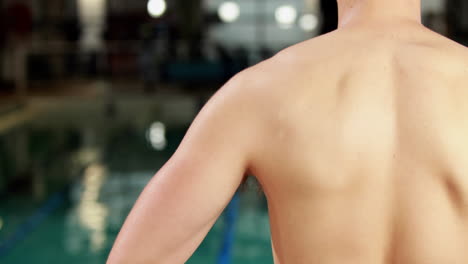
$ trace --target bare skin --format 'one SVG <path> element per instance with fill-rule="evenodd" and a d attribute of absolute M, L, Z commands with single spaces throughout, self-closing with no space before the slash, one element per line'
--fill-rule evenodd
<path fill-rule="evenodd" d="M 465 48 L 422 27 L 418 16 L 419 4 L 417 0 L 340 0 L 340 28 L 332 33 L 300 43 L 282 51 L 274 57 L 244 71 L 233 78 L 214 96 L 197 117 L 176 153 L 147 186 L 128 218 L 111 253 L 108 263 L 184 263 L 195 250 L 229 201 L 247 172 L 254 174 L 262 185 L 268 200 L 275 264 L 326 264 L 345 263 L 368 264 L 468 264 L 468 52 Z"/>

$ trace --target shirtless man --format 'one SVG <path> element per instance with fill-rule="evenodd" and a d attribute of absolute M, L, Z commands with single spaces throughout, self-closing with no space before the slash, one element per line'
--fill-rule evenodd
<path fill-rule="evenodd" d="M 193 253 L 231 198 L 248 171 L 257 177 L 267 197 L 271 222 L 272 241 L 276 264 L 468 264 L 468 53 L 467 49 L 423 27 L 420 22 L 420 0 L 338 0 L 340 17 L 338 30 L 287 48 L 272 58 L 246 70 L 235 76 L 211 99 L 198 116 L 175 154 L 147 186 L 127 220 L 110 255 L 109 264 L 184 263 Z"/>

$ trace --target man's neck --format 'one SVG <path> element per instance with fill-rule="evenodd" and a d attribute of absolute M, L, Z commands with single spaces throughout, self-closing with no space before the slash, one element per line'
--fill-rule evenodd
<path fill-rule="evenodd" d="M 393 23 L 403 21 L 421 23 L 421 0 L 338 0 L 339 16 L 339 28 L 354 24 L 372 24 L 380 22 L 385 23 Z"/>

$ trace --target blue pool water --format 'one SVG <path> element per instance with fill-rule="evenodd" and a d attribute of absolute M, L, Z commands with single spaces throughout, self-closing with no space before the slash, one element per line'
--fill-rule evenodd
<path fill-rule="evenodd" d="M 48 112 L 37 119 L 26 123 L 0 135 L 0 207 L 0 264 L 34 263 L 38 264 L 61 263 L 104 263 L 118 232 L 134 202 L 145 185 L 175 150 L 189 125 L 190 121 L 174 124 L 164 121 L 164 115 L 157 111 L 136 112 L 136 120 L 121 120 L 117 117 L 110 118 L 97 112 L 91 122 L 86 118 L 69 121 L 73 113 L 61 109 Z M 272 263 L 268 214 L 265 199 L 253 184 L 239 191 L 237 200 L 224 212 L 188 263 L 194 264 L 225 263 Z M 151 127 L 163 130 L 164 140 L 158 143 L 151 139 Z M 53 111 L 61 111 L 60 116 Z"/>

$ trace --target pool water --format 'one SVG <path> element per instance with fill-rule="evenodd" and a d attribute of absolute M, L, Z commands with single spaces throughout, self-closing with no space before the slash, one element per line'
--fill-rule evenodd
<path fill-rule="evenodd" d="M 122 224 L 142 189 L 157 171 L 173 153 L 183 137 L 191 120 L 170 123 L 161 111 L 135 110 L 135 120 L 121 120 L 118 113 L 111 119 L 100 114 L 99 107 L 86 114 L 87 118 L 70 118 L 77 112 L 90 110 L 54 108 L 39 115 L 33 120 L 0 135 L 0 175 L 3 191 L 0 200 L 0 264 L 45 263 L 86 263 L 90 264 L 104 263 Z M 272 263 L 268 214 L 265 198 L 258 191 L 252 180 L 249 185 L 239 191 L 234 202 L 224 212 L 193 256 L 187 263 L 191 264 L 228 263 Z M 155 127 L 160 130 L 155 134 L 163 134 L 163 139 L 156 137 L 151 138 L 151 129 Z M 13 146 L 25 145 L 22 152 Z"/>

